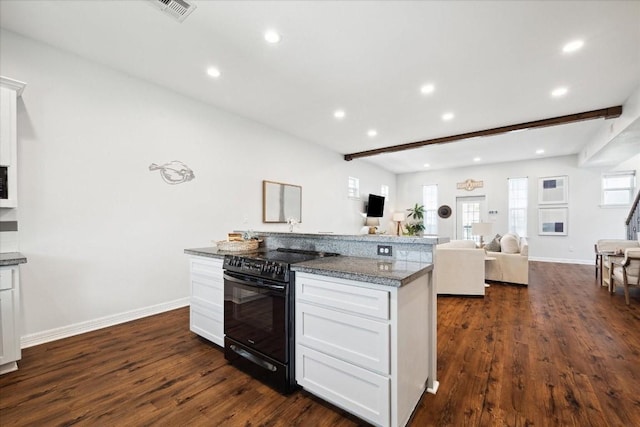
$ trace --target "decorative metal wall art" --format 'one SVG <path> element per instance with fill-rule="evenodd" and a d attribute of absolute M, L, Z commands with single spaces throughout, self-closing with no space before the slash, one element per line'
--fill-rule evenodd
<path fill-rule="evenodd" d="M 476 181 L 472 179 L 468 179 L 462 182 L 458 183 L 457 184 L 457 189 L 463 189 L 469 191 L 471 191 L 477 188 L 482 188 L 484 184 L 483 185 L 483 181 Z"/>
<path fill-rule="evenodd" d="M 172 185 L 178 184 L 193 180 L 195 177 L 194 172 L 186 165 L 180 161 L 176 160 L 160 165 L 153 163 L 148 167 L 150 171 L 160 170 L 160 175 L 165 182 Z"/>

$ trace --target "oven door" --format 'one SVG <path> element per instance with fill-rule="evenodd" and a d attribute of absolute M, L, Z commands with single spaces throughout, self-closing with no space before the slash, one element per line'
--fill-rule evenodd
<path fill-rule="evenodd" d="M 273 282 L 250 276 L 224 271 L 224 331 L 226 336 L 282 363 L 288 363 L 287 340 L 288 310 L 287 283 Z"/>

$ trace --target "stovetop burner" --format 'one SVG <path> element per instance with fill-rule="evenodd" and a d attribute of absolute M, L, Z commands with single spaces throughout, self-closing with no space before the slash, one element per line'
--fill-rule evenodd
<path fill-rule="evenodd" d="M 262 252 L 257 252 L 240 255 L 225 255 L 224 262 L 224 268 L 228 270 L 274 280 L 285 282 L 289 282 L 289 272 L 291 264 L 307 261 L 318 258 L 332 256 L 340 256 L 336 253 L 284 248 L 277 248 L 279 249 Z"/>

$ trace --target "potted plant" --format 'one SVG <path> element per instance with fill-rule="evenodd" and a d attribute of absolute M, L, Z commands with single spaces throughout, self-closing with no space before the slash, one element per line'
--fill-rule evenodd
<path fill-rule="evenodd" d="M 410 236 L 421 236 L 425 228 L 423 218 L 424 220 L 424 206 L 416 203 L 414 207 L 407 209 L 408 213 L 407 218 L 407 223 L 405 224 L 406 234 Z"/>

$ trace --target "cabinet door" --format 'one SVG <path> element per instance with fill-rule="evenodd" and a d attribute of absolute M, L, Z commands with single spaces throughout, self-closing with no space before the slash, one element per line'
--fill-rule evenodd
<path fill-rule="evenodd" d="M 7 166 L 12 166 L 13 153 L 15 142 L 15 132 L 16 124 L 15 111 L 16 95 L 15 91 L 0 86 L 0 165 Z"/>
<path fill-rule="evenodd" d="M 14 310 L 14 289 L 9 289 L 0 291 L 0 361 L 0 365 L 16 361 L 19 358 L 17 354 L 18 345 L 16 341 Z"/>
<path fill-rule="evenodd" d="M 382 376 L 303 346 L 296 346 L 296 380 L 302 387 L 316 395 L 376 425 L 388 426 L 390 422 L 390 381 L 388 377 Z"/>
<path fill-rule="evenodd" d="M 224 346 L 224 288 L 222 264 L 222 260 L 194 257 L 190 260 L 191 274 L 190 330 L 195 333 L 221 346 Z"/>
<path fill-rule="evenodd" d="M 324 353 L 385 375 L 389 374 L 390 368 L 389 354 L 390 350 L 390 326 L 388 322 L 369 319 L 324 308 L 301 302 L 296 302 L 296 342 Z"/>

